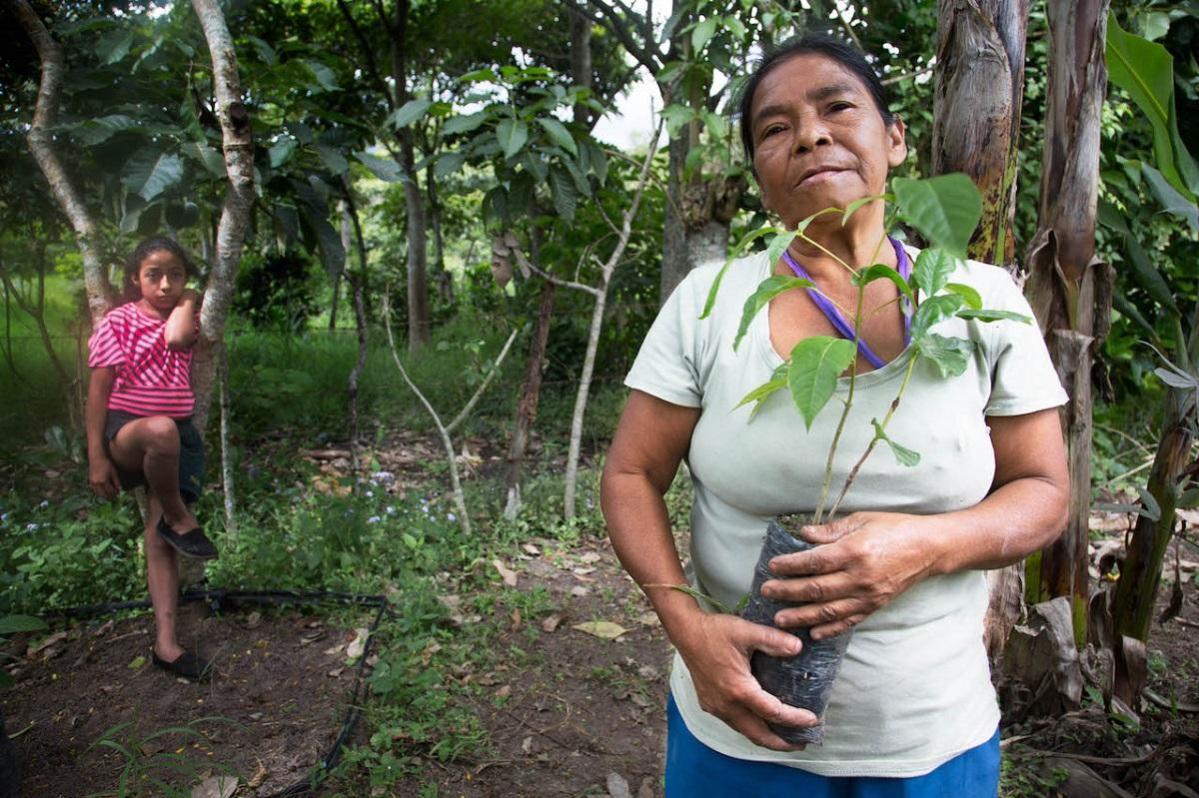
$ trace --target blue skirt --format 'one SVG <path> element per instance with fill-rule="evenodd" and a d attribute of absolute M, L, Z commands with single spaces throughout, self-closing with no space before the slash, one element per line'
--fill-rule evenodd
<path fill-rule="evenodd" d="M 953 758 L 925 775 L 907 778 L 891 777 L 825 777 L 786 765 L 737 759 L 717 752 L 700 742 L 687 728 L 671 696 L 668 701 L 668 730 L 665 781 L 666 798 L 822 798 L 993 798 L 997 796 L 1000 771 L 999 730 L 988 741 Z"/>

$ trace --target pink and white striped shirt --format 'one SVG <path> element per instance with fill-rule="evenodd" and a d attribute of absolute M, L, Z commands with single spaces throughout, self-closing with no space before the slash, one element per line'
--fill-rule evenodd
<path fill-rule="evenodd" d="M 168 347 L 165 337 L 166 320 L 155 317 L 140 308 L 136 302 L 130 302 L 114 309 L 105 316 L 89 338 L 89 368 L 115 367 L 115 379 L 107 404 L 108 409 L 124 411 L 139 416 L 163 415 L 180 419 L 189 417 L 193 411 L 195 399 L 190 383 L 191 349 L 176 351 Z"/>

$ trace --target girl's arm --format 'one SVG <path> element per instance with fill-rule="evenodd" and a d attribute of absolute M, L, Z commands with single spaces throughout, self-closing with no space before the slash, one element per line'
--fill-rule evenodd
<path fill-rule="evenodd" d="M 755 649 L 777 656 L 794 656 L 801 646 L 795 636 L 730 615 L 705 613 L 693 597 L 669 586 L 686 584 L 663 499 L 689 446 L 700 410 L 674 405 L 634 389 L 609 450 L 601 485 L 601 504 L 615 552 L 633 579 L 640 585 L 654 607 L 671 642 L 677 647 L 691 674 L 701 706 L 759 745 L 781 750 L 795 749 L 768 728 L 767 722 L 798 726 L 812 726 L 817 720 L 810 712 L 787 706 L 761 688 L 750 672 L 749 657 Z"/>
<path fill-rule="evenodd" d="M 104 445 L 104 435 L 107 413 L 107 403 L 115 377 L 114 367 L 99 367 L 92 369 L 88 387 L 88 394 L 85 412 L 85 423 L 87 438 L 89 466 L 89 483 L 94 493 L 107 498 L 113 498 L 119 494 L 121 488 L 116 466 L 108 455 Z"/>
<path fill-rule="evenodd" d="M 194 289 L 184 289 L 179 301 L 168 318 L 164 330 L 164 334 L 168 348 L 176 351 L 189 349 L 196 341 L 198 334 L 195 322 L 195 312 L 200 297 Z"/>

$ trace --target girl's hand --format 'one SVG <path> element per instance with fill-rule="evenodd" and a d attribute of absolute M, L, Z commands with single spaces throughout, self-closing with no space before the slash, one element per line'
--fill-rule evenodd
<path fill-rule="evenodd" d="M 102 497 L 111 499 L 120 494 L 121 486 L 116 465 L 110 458 L 104 455 L 89 457 L 89 484 L 94 493 Z"/>
<path fill-rule="evenodd" d="M 763 583 L 763 594 L 772 599 L 806 604 L 780 611 L 775 617 L 776 624 L 786 628 L 812 627 L 812 637 L 820 639 L 844 632 L 887 604 L 914 584 L 930 575 L 937 556 L 928 531 L 932 517 L 880 512 L 859 512 L 820 526 L 806 526 L 799 532 L 803 540 L 821 545 L 815 549 L 777 557 L 770 562 L 771 571 L 779 577 Z"/>
<path fill-rule="evenodd" d="M 791 634 L 730 615 L 700 613 L 683 639 L 675 642 L 691 674 L 702 709 L 714 715 L 758 745 L 780 751 L 799 750 L 803 748 L 785 741 L 769 728 L 768 723 L 800 727 L 814 726 L 819 720 L 810 711 L 789 706 L 763 690 L 751 673 L 749 663 L 751 653 L 756 650 L 775 656 L 787 657 L 796 655 L 801 647 L 800 641 Z"/>

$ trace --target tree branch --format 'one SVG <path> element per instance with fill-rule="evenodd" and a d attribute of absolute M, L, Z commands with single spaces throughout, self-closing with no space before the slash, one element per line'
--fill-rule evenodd
<path fill-rule="evenodd" d="M 394 110 L 394 103 L 393 98 L 378 68 L 377 62 L 374 56 L 374 52 L 361 28 L 356 21 L 344 0 L 337 0 L 337 5 L 342 15 L 351 29 L 359 43 L 362 54 L 366 61 L 367 70 L 386 99 L 390 110 Z"/>
<path fill-rule="evenodd" d="M 461 424 L 469 415 L 498 372 L 520 330 L 515 328 L 511 333 L 488 373 L 468 402 L 459 413 L 446 427 L 447 432 L 451 432 Z"/>

